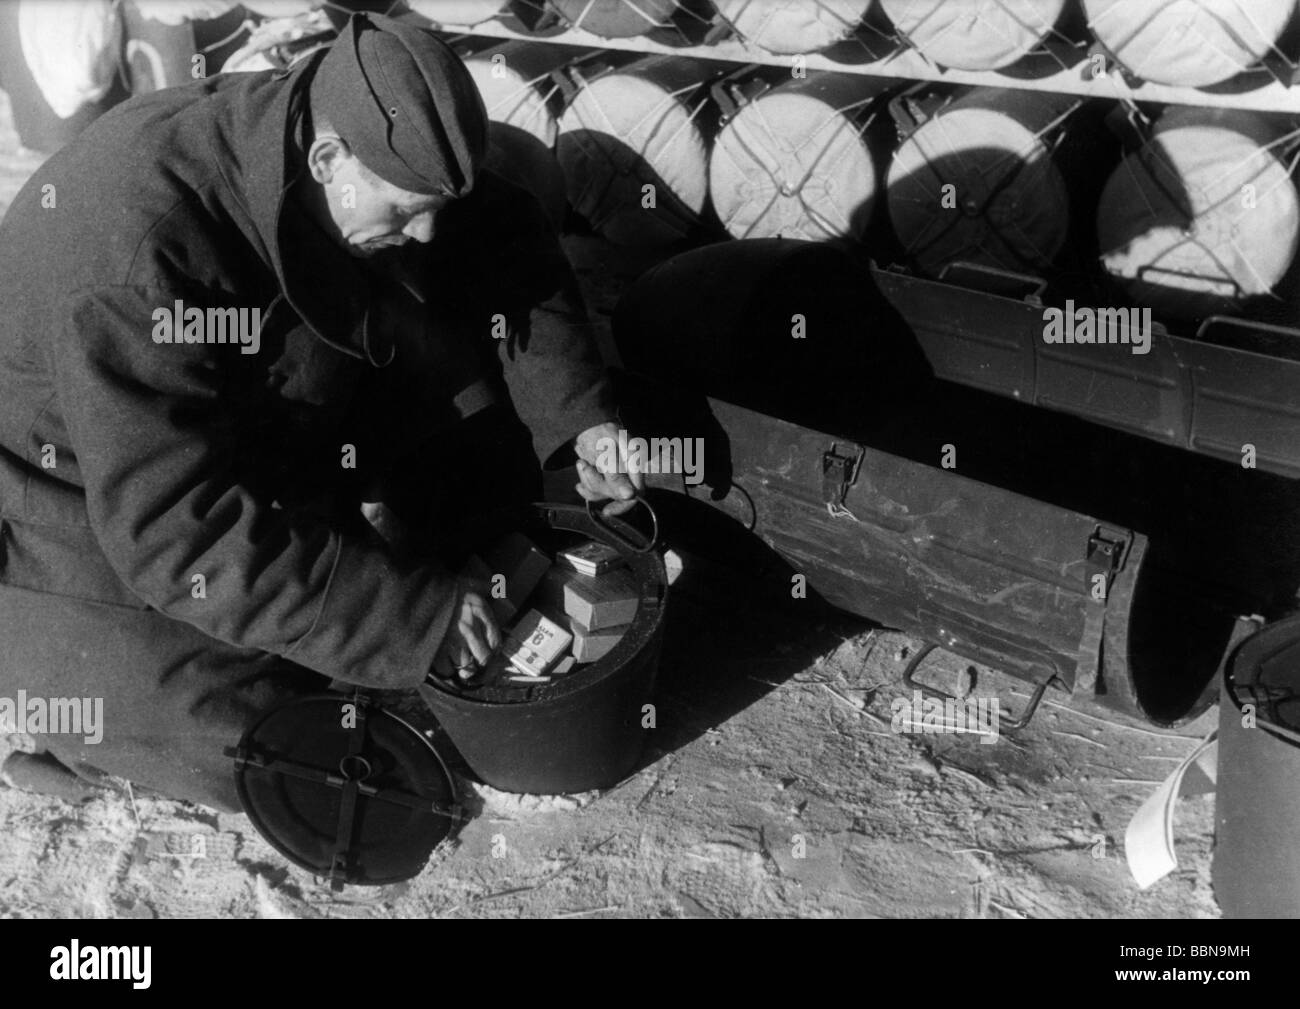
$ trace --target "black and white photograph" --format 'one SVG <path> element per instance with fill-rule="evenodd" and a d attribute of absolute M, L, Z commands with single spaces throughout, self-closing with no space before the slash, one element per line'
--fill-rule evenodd
<path fill-rule="evenodd" d="M 151 983 L 147 922 L 193 919 L 1042 919 L 1111 922 L 1093 964 L 1099 983 L 1242 984 L 1265 977 L 1248 933 L 1186 922 L 1300 918 L 1300 1 L 1268 0 L 0 0 L 0 918 L 116 923 L 125 946 L 100 946 L 65 928 L 26 965 L 35 979 Z"/>

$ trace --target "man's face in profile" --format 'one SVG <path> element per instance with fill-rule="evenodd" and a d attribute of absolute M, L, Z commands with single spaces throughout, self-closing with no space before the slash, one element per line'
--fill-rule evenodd
<path fill-rule="evenodd" d="M 433 196 L 405 191 L 383 180 L 363 165 L 340 139 L 326 135 L 313 143 L 309 158 L 313 177 L 322 185 L 325 205 L 337 239 L 353 256 L 364 257 L 414 241 L 424 243 L 433 240 L 435 213 L 452 202 L 450 196 Z"/>

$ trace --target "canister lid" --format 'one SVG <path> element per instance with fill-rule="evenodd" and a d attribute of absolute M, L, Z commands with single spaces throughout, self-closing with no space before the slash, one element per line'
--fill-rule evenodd
<path fill-rule="evenodd" d="M 234 759 L 237 791 L 243 808 L 260 834 L 292 863 L 328 878 L 336 890 L 344 884 L 379 885 L 409 879 L 421 871 L 436 845 L 449 834 L 459 815 L 454 781 L 434 746 L 419 730 L 376 705 L 366 693 L 307 695 L 273 709 L 246 733 L 237 747 L 226 750 Z"/>

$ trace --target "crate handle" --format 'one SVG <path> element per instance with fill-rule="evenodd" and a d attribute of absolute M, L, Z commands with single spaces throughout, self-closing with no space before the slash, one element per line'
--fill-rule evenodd
<path fill-rule="evenodd" d="M 1036 276 L 967 261 L 956 261 L 945 265 L 938 278 L 942 281 L 949 281 L 949 274 L 955 270 L 962 270 L 993 279 L 1016 282 L 1026 286 L 1030 289 L 1023 299 L 1032 304 L 1040 304 L 1047 285 L 1046 280 Z"/>
<path fill-rule="evenodd" d="M 657 548 L 659 539 L 659 525 L 656 513 L 645 497 L 638 495 L 631 499 L 636 503 L 642 505 L 650 515 L 652 526 L 651 535 L 645 539 L 644 543 L 639 544 L 622 532 L 614 525 L 604 518 L 599 510 L 593 508 L 593 502 L 589 500 L 585 501 L 587 515 L 601 530 L 615 540 L 619 545 L 636 554 L 649 554 Z"/>
<path fill-rule="evenodd" d="M 1220 326 L 1273 335 L 1284 335 L 1300 341 L 1300 329 L 1223 315 L 1214 315 L 1207 318 L 1201 323 L 1196 332 L 1196 340 L 1205 340 L 1207 333 L 1214 328 Z"/>
<path fill-rule="evenodd" d="M 930 686 L 915 678 L 921 664 L 939 645 L 925 641 L 908 662 L 903 671 L 902 678 L 907 686 L 929 697 L 940 700 L 961 700 L 953 695 Z M 1027 727 L 1037 710 L 1049 685 L 1058 678 L 1054 673 L 1036 682 L 1035 688 L 1020 718 L 1002 724 L 999 718 L 999 731 L 1015 732 Z"/>

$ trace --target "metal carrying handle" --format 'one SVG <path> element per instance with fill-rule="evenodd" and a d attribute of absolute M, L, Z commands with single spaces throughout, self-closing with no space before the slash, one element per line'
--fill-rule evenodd
<path fill-rule="evenodd" d="M 1203 320 L 1196 332 L 1196 339 L 1205 340 L 1208 333 L 1218 327 L 1241 330 L 1247 333 L 1256 333 L 1270 335 L 1279 335 L 1300 340 L 1300 329 L 1291 327 L 1222 315 L 1213 315 Z"/>
<path fill-rule="evenodd" d="M 916 679 L 915 675 L 922 663 L 938 646 L 932 643 L 927 642 L 910 658 L 902 673 L 903 682 L 909 687 L 920 692 L 924 695 L 943 700 L 964 700 L 953 695 L 923 683 Z M 1037 682 L 1036 687 L 1021 717 L 1004 724 L 999 717 L 998 731 L 1014 732 L 1026 728 L 1036 712 L 1049 684 L 1056 678 L 1054 674 Z"/>
<path fill-rule="evenodd" d="M 1011 282 L 1023 285 L 1030 290 L 1022 297 L 1028 302 L 1040 305 L 1047 286 L 1047 281 L 1037 276 L 963 260 L 945 264 L 938 279 L 951 283 L 958 283 L 950 275 L 963 272 L 986 277 L 995 280 Z"/>
<path fill-rule="evenodd" d="M 653 531 L 643 544 L 639 544 L 625 535 L 601 515 L 600 511 L 593 508 L 593 502 L 589 500 L 585 501 L 587 514 L 590 519 L 621 546 L 635 554 L 649 554 L 657 549 L 659 538 L 659 525 L 656 512 L 645 497 L 638 495 L 631 500 L 643 506 L 650 515 Z"/>

